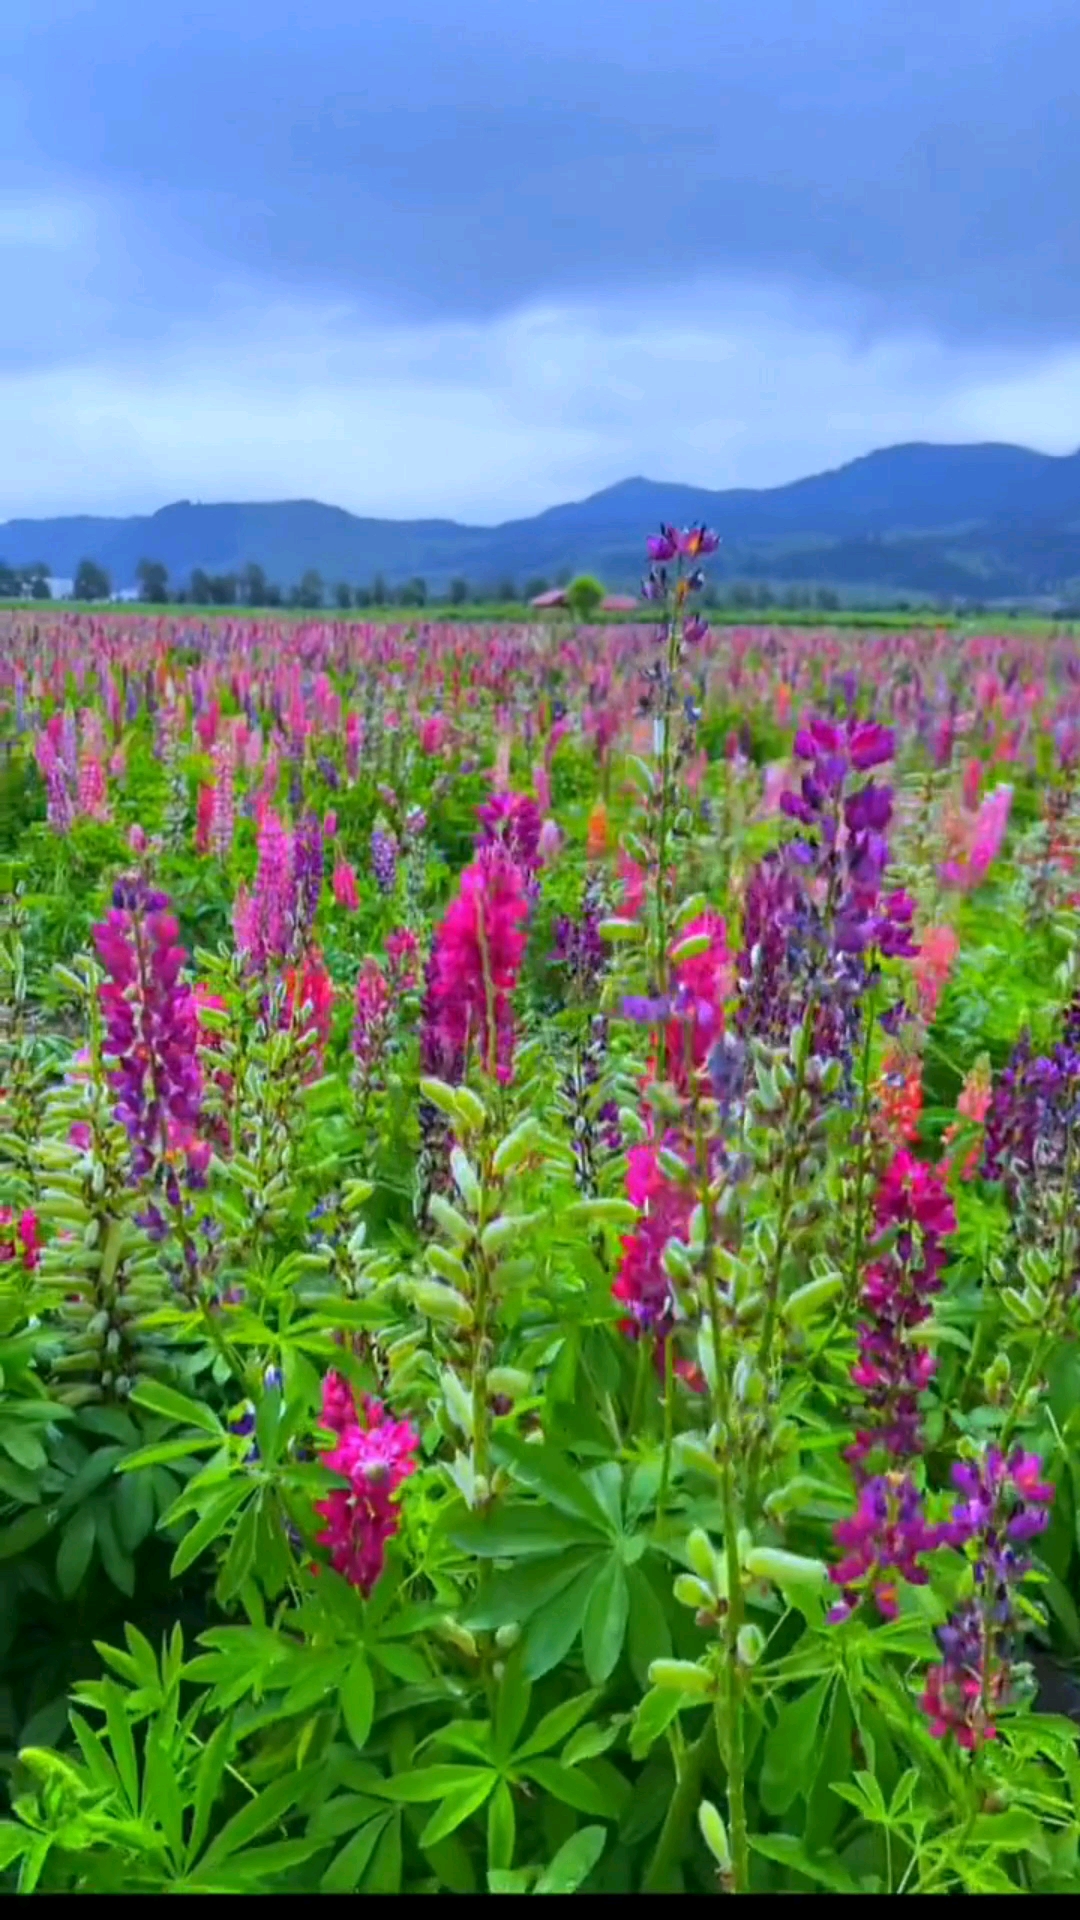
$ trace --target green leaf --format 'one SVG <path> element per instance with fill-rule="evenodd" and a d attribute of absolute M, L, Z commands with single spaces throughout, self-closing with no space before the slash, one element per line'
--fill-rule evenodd
<path fill-rule="evenodd" d="M 593 1553 L 572 1549 L 551 1558 L 530 1558 L 523 1564 L 491 1578 L 468 1604 L 461 1616 L 462 1624 L 472 1629 L 494 1629 L 511 1623 L 522 1625 L 575 1578 L 585 1564 L 595 1557 Z"/>
<path fill-rule="evenodd" d="M 20 1825 L 6 1820 L 0 1822 L 0 1871 L 4 1870 L 29 1849 L 34 1839 L 33 1832 Z"/>
<path fill-rule="evenodd" d="M 580 1812 L 616 1819 L 620 1810 L 619 1804 L 615 1804 L 611 1793 L 582 1768 L 568 1768 L 553 1760 L 538 1758 L 529 1761 L 521 1770 L 558 1800 Z"/>
<path fill-rule="evenodd" d="M 132 1814 L 137 1814 L 139 1807 L 139 1791 L 138 1768 L 132 1729 L 125 1707 L 125 1699 L 115 1682 L 107 1678 L 101 1684 L 101 1697 L 105 1708 L 106 1724 L 110 1745 L 128 1807 Z"/>
<path fill-rule="evenodd" d="M 552 1506 L 573 1518 L 585 1521 L 587 1525 L 610 1538 L 615 1531 L 610 1520 L 583 1481 L 579 1469 L 565 1456 L 548 1443 L 531 1444 L 508 1434 L 499 1436 L 494 1449 L 501 1463 L 509 1466 L 517 1479 L 543 1496 Z"/>
<path fill-rule="evenodd" d="M 654 1660 L 669 1658 L 672 1651 L 671 1634 L 663 1606 L 649 1578 L 640 1565 L 627 1568 L 629 1595 L 628 1648 L 630 1665 L 639 1686 L 644 1687 L 648 1684 L 648 1668 Z"/>
<path fill-rule="evenodd" d="M 488 1872 L 511 1869 L 516 1835 L 516 1819 L 513 1797 L 505 1780 L 499 1780 L 488 1807 L 487 1852 Z"/>
<path fill-rule="evenodd" d="M 566 1656 L 580 1631 L 595 1577 L 595 1562 L 587 1565 L 575 1579 L 529 1621 L 524 1638 L 524 1670 L 528 1678 L 535 1681 L 556 1667 Z"/>
<path fill-rule="evenodd" d="M 603 1826 L 588 1826 L 579 1830 L 564 1843 L 537 1882 L 535 1892 L 539 1894 L 571 1894 L 577 1891 L 598 1863 L 606 1844 L 607 1832 Z"/>
<path fill-rule="evenodd" d="M 301 1800 L 308 1789 L 322 1773 L 322 1766 L 312 1766 L 291 1772 L 275 1780 L 231 1818 L 215 1838 L 199 1864 L 198 1877 L 204 1880 L 232 1855 L 237 1854 L 269 1827 L 278 1824 Z M 319 1843 L 309 1843 L 309 1850 L 314 1851 Z"/>
<path fill-rule="evenodd" d="M 379 1839 L 372 1862 L 364 1881 L 364 1892 L 376 1894 L 381 1893 L 395 1894 L 401 1892 L 403 1859 L 400 1814 L 388 1821 Z"/>
<path fill-rule="evenodd" d="M 597 1547 L 598 1541 L 594 1530 L 549 1508 L 521 1506 L 510 1506 L 491 1513 L 469 1513 L 463 1510 L 446 1523 L 446 1537 L 458 1550 L 484 1558 L 513 1559 L 530 1555 L 545 1556 L 577 1546 Z M 484 1600 L 479 1596 L 477 1604 L 482 1606 Z"/>
<path fill-rule="evenodd" d="M 672 1689 L 653 1687 L 645 1694 L 638 1706 L 633 1721 L 630 1740 L 631 1757 L 638 1762 L 644 1760 L 654 1743 L 667 1728 L 687 1702 L 687 1697 Z"/>
<path fill-rule="evenodd" d="M 807 1847 L 815 1854 L 832 1838 L 843 1815 L 842 1804 L 831 1789 L 833 1783 L 849 1776 L 851 1771 L 851 1743 L 854 1723 L 846 1684 L 838 1683 L 833 1696 L 828 1725 L 823 1742 L 819 1741 L 820 1759 L 811 1793 L 807 1797 L 805 1836 Z"/>
<path fill-rule="evenodd" d="M 445 1763 L 400 1773 L 372 1788 L 387 1798 L 401 1803 L 416 1804 L 442 1798 L 476 1781 L 480 1773 L 487 1777 L 491 1769 Z"/>
<path fill-rule="evenodd" d="M 212 1814 L 228 1762 L 232 1744 L 233 1723 L 230 1716 L 219 1722 L 202 1753 L 198 1768 L 192 1826 L 187 1849 L 187 1860 L 189 1864 L 198 1856 L 207 1835 Z"/>
<path fill-rule="evenodd" d="M 86 1505 L 78 1510 L 63 1532 L 57 1553 L 56 1576 L 61 1592 L 65 1598 L 70 1598 L 79 1587 L 90 1563 L 96 1534 L 96 1524 L 93 1508 Z"/>
<path fill-rule="evenodd" d="M 325 1893 L 348 1893 L 356 1889 L 373 1854 L 377 1843 L 393 1816 L 384 1813 L 359 1828 L 325 1871 L 320 1884 L 320 1890 Z"/>
<path fill-rule="evenodd" d="M 493 1769 L 477 1769 L 471 1783 L 464 1782 L 446 1795 L 442 1804 L 431 1817 L 420 1836 L 419 1843 L 421 1847 L 432 1847 L 450 1834 L 485 1803 L 499 1779 Z"/>
<path fill-rule="evenodd" d="M 599 1697 L 598 1690 L 591 1690 L 561 1703 L 544 1715 L 515 1757 L 518 1761 L 545 1753 L 565 1740 L 588 1714 Z"/>
<path fill-rule="evenodd" d="M 594 1686 L 599 1686 L 608 1678 L 616 1666 L 625 1638 L 629 1608 L 629 1591 L 625 1569 L 621 1559 L 613 1556 L 597 1575 L 590 1592 L 583 1621 L 582 1644 L 586 1673 Z"/>
<path fill-rule="evenodd" d="M 0 1532 L 0 1561 L 16 1557 L 35 1545 L 49 1532 L 52 1523 L 49 1511 L 44 1508 L 36 1508 L 21 1515 L 9 1526 Z"/>
<path fill-rule="evenodd" d="M 513 1750 L 528 1713 L 532 1689 L 523 1669 L 520 1644 L 505 1662 L 496 1703 L 494 1727 L 495 1753 L 499 1759 L 506 1759 Z"/>
<path fill-rule="evenodd" d="M 231 1515 L 253 1491 L 252 1484 L 247 1478 L 237 1477 L 218 1491 L 200 1517 L 181 1542 L 173 1559 L 170 1572 L 174 1580 L 223 1532 Z"/>
<path fill-rule="evenodd" d="M 766 1836 L 750 1836 L 750 1846 L 761 1856 L 792 1868 L 805 1877 L 836 1892 L 856 1895 L 862 1891 L 854 1878 L 841 1864 L 834 1853 L 817 1856 L 810 1855 L 801 1839 L 785 1834 Z"/>
<path fill-rule="evenodd" d="M 775 1724 L 766 1736 L 759 1785 L 761 1804 L 770 1815 L 784 1815 L 800 1794 L 808 1795 L 811 1783 L 808 1761 L 817 1751 L 819 1726 L 832 1683 L 831 1676 L 826 1677 L 782 1706 Z"/>
<path fill-rule="evenodd" d="M 215 1436 L 213 1443 L 208 1437 L 192 1436 L 164 1441 L 147 1447 L 129 1455 L 117 1463 L 117 1471 L 122 1474 L 130 1474 L 178 1459 L 190 1456 L 206 1449 L 213 1444 L 217 1444 L 221 1436 Z"/>
<path fill-rule="evenodd" d="M 210 1408 L 155 1380 L 143 1380 L 131 1391 L 131 1400 L 140 1407 L 174 1421 L 194 1426 L 220 1442 L 226 1437 L 224 1428 Z"/>
<path fill-rule="evenodd" d="M 375 1697 L 373 1680 L 366 1656 L 362 1651 L 353 1660 L 340 1686 L 339 1695 L 346 1726 L 354 1746 L 362 1752 L 370 1733 L 374 1712 Z"/>

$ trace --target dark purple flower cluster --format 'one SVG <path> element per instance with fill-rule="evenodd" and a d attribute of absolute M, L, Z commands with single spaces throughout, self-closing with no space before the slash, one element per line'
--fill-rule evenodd
<path fill-rule="evenodd" d="M 893 813 L 893 789 L 871 780 L 853 791 L 845 791 L 851 772 L 865 772 L 892 759 L 896 745 L 892 730 L 872 722 L 853 719 L 838 723 L 815 717 L 795 735 L 795 755 L 809 763 L 798 793 L 784 791 L 780 802 L 783 812 L 810 830 L 815 837 L 797 840 L 788 847 L 788 856 L 822 881 L 825 891 L 828 941 L 837 953 L 856 955 L 875 949 L 886 957 L 914 957 L 918 950 L 911 938 L 914 903 L 902 890 L 882 896 L 881 887 L 889 855 L 887 833 Z"/>
<path fill-rule="evenodd" d="M 202 1185 L 210 1156 L 210 1144 L 200 1137 L 202 1079 L 198 1056 L 198 1008 L 192 988 L 179 978 L 186 959 L 167 897 L 136 877 L 117 883 L 110 912 L 92 932 L 96 951 L 108 977 L 98 991 L 105 1028 L 104 1052 L 114 1063 L 107 1078 L 116 1098 L 116 1114 L 132 1142 L 132 1171 L 137 1179 L 160 1175 L 171 1204 L 179 1204 L 178 1171 L 184 1171 L 189 1185 Z"/>
<path fill-rule="evenodd" d="M 835 1524 L 833 1537 L 846 1556 L 829 1570 L 831 1579 L 843 1595 L 827 1618 L 834 1623 L 847 1619 L 864 1596 L 872 1598 L 880 1614 L 888 1620 L 897 1617 L 896 1582 L 901 1579 L 913 1585 L 925 1585 L 929 1577 L 920 1557 L 943 1543 L 943 1530 L 926 1522 L 920 1493 L 908 1473 L 893 1471 L 864 1480 L 859 1488 L 856 1514 Z"/>
<path fill-rule="evenodd" d="M 372 872 L 379 890 L 385 894 L 392 893 L 396 882 L 398 849 L 395 837 L 379 828 L 374 828 L 371 835 L 370 848 Z"/>
<path fill-rule="evenodd" d="M 682 567 L 683 561 L 697 562 L 715 552 L 720 544 L 718 536 L 702 524 L 680 531 L 671 526 L 662 525 L 659 534 L 647 538 L 646 544 L 650 565 L 649 573 L 642 585 L 642 597 L 654 602 L 667 600 L 669 590 L 668 563 L 675 561 Z M 704 577 L 696 565 L 689 574 L 681 574 L 679 583 L 683 599 L 689 593 L 696 591 L 704 584 Z M 693 616 L 687 625 L 696 625 L 696 630 L 689 634 L 684 626 L 683 638 L 691 641 L 705 637 L 705 622 L 694 622 Z"/>
<path fill-rule="evenodd" d="M 996 1737 L 995 1714 L 1008 1700 L 1015 1667 L 1015 1650 L 1024 1621 L 1018 1605 L 1018 1589 L 1031 1564 L 1022 1546 L 1046 1529 L 1055 1487 L 1043 1479 L 1039 1456 L 1016 1448 L 1007 1457 L 992 1445 L 981 1462 L 956 1464 L 951 1477 L 963 1496 L 941 1534 L 945 1541 L 965 1552 L 973 1564 L 975 1589 L 936 1633 L 942 1660 L 928 1671 L 921 1703 L 935 1738 L 954 1734 L 960 1747 L 971 1750 Z"/>
<path fill-rule="evenodd" d="M 558 916 L 554 922 L 552 962 L 564 969 L 573 995 L 585 1001 L 593 1001 L 608 967 L 609 953 L 599 930 L 603 907 L 598 880 L 590 877 L 585 887 L 580 916 L 576 919 L 568 915 Z"/>
<path fill-rule="evenodd" d="M 852 790 L 849 779 L 889 760 L 895 747 L 891 731 L 870 721 L 813 719 L 796 733 L 795 752 L 807 764 L 798 789 L 781 794 L 781 809 L 806 831 L 761 861 L 749 878 L 743 912 L 743 945 L 738 964 L 740 1002 L 734 1020 L 741 1034 L 781 1046 L 812 1003 L 814 1010 L 814 1051 L 823 1058 L 839 1060 L 850 1088 L 854 1046 L 879 958 L 916 955 L 912 935 L 914 903 L 904 891 L 882 892 L 894 798 L 889 787 L 870 780 Z"/>
<path fill-rule="evenodd" d="M 477 839 L 477 851 L 481 853 L 490 848 L 502 848 L 523 874 L 531 877 L 538 871 L 540 863 L 540 840 L 543 823 L 539 806 L 530 796 L 512 793 L 495 794 L 476 809 L 482 830 Z"/>
<path fill-rule="evenodd" d="M 934 1356 L 913 1337 L 930 1313 L 930 1296 L 939 1289 L 946 1256 L 943 1241 L 956 1227 L 954 1202 L 934 1171 L 901 1150 L 883 1177 L 874 1200 L 879 1252 L 867 1270 L 860 1298 L 865 1317 L 858 1326 L 858 1355 L 851 1378 L 864 1397 L 865 1411 L 847 1456 L 859 1482 L 857 1514 L 835 1525 L 833 1538 L 845 1554 L 829 1574 L 843 1594 L 829 1618 L 844 1620 L 864 1596 L 872 1598 L 885 1618 L 897 1614 L 896 1579 L 924 1585 L 927 1575 L 918 1558 L 953 1536 L 926 1521 L 921 1497 L 907 1468 L 921 1450 L 919 1396 L 934 1375 Z M 867 1463 L 873 1458 L 886 1470 L 867 1476 Z"/>
<path fill-rule="evenodd" d="M 1049 1179 L 1062 1175 L 1070 1136 L 1080 1122 L 1080 1052 L 1076 1031 L 1080 1022 L 1071 1007 L 1065 1019 L 1066 1037 L 1045 1056 L 1034 1055 L 1029 1034 L 1022 1035 L 1008 1064 L 996 1079 L 986 1117 L 981 1172 L 989 1179 L 1002 1181 L 1013 1204 L 1030 1198 L 1029 1190 L 1039 1175 Z"/>
<path fill-rule="evenodd" d="M 307 948 L 311 938 L 324 878 L 324 848 L 322 827 L 316 816 L 310 814 L 295 830 L 293 845 L 293 866 L 295 943 L 301 951 Z"/>
<path fill-rule="evenodd" d="M 859 1473 L 874 1454 L 882 1455 L 891 1466 L 914 1459 L 921 1449 L 918 1399 L 933 1377 L 936 1361 L 928 1347 L 917 1344 L 916 1331 L 930 1317 L 932 1295 L 938 1291 L 947 1257 L 944 1241 L 956 1228 L 956 1215 L 953 1200 L 935 1171 L 901 1149 L 882 1178 L 874 1201 L 878 1235 L 889 1240 L 866 1270 L 859 1301 L 864 1315 L 857 1329 L 858 1353 L 851 1380 L 865 1398 L 866 1414 L 846 1457 Z"/>

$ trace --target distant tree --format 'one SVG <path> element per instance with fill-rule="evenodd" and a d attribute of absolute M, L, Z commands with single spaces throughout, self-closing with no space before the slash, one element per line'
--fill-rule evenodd
<path fill-rule="evenodd" d="M 832 588 L 825 585 L 816 589 L 815 602 L 818 609 L 824 611 L 834 611 L 839 609 L 840 599 L 838 592 Z"/>
<path fill-rule="evenodd" d="M 701 596 L 701 604 L 704 609 L 710 611 L 717 609 L 721 604 L 721 597 L 719 588 L 715 583 L 710 581 L 703 590 Z"/>
<path fill-rule="evenodd" d="M 266 585 L 263 596 L 262 603 L 266 608 L 279 608 L 282 604 L 282 589 L 275 583 L 271 582 Z"/>
<path fill-rule="evenodd" d="M 771 607 L 773 603 L 773 590 L 770 583 L 763 583 L 758 586 L 755 595 L 755 604 L 759 610 L 765 610 Z"/>
<path fill-rule="evenodd" d="M 730 592 L 730 602 L 733 607 L 739 609 L 749 608 L 754 602 L 754 588 L 749 582 L 737 580 L 731 583 Z"/>
<path fill-rule="evenodd" d="M 504 576 L 498 583 L 496 591 L 496 599 L 501 604 L 512 604 L 517 602 L 517 592 L 516 583 L 508 576 Z"/>
<path fill-rule="evenodd" d="M 566 605 L 577 620 L 585 624 L 596 615 L 604 598 L 604 589 L 600 582 L 591 576 L 581 575 L 572 580 L 566 590 Z"/>
<path fill-rule="evenodd" d="M 211 578 L 203 568 L 197 568 L 192 571 L 189 586 L 189 596 L 192 604 L 203 606 L 210 605 L 213 599 Z"/>
<path fill-rule="evenodd" d="M 297 607 L 308 610 L 314 610 L 322 607 L 324 598 L 324 588 L 321 576 L 315 569 L 307 569 L 303 575 L 298 585 L 294 590 L 293 602 Z"/>
<path fill-rule="evenodd" d="M 47 567 L 35 565 L 30 571 L 28 581 L 28 589 L 31 598 L 36 601 L 44 601 L 52 599 L 52 590 Z"/>
<path fill-rule="evenodd" d="M 109 599 L 112 591 L 110 576 L 105 570 L 90 559 L 83 559 L 77 566 L 73 587 L 74 599 L 85 601 L 99 601 Z"/>
<path fill-rule="evenodd" d="M 161 562 L 144 559 L 137 564 L 136 575 L 139 586 L 141 599 L 145 602 L 157 604 L 166 604 L 169 598 L 168 575 L 166 566 Z"/>
<path fill-rule="evenodd" d="M 566 566 L 558 570 L 554 576 L 554 582 L 557 587 L 567 587 L 570 583 L 572 576 L 572 570 Z"/>
<path fill-rule="evenodd" d="M 381 607 L 387 604 L 388 596 L 387 585 L 383 575 L 377 572 L 374 578 L 371 589 L 371 604 L 376 607 Z"/>
<path fill-rule="evenodd" d="M 244 568 L 241 575 L 240 586 L 243 603 L 250 607 L 261 607 L 267 605 L 267 582 L 264 569 L 256 563 L 248 563 Z"/>
<path fill-rule="evenodd" d="M 534 576 L 526 582 L 524 589 L 524 600 L 528 603 L 549 591 L 549 582 L 542 576 Z"/>
<path fill-rule="evenodd" d="M 403 607 L 419 608 L 426 605 L 428 596 L 426 581 L 420 577 L 414 577 L 399 589 L 397 597 L 399 605 Z"/>
<path fill-rule="evenodd" d="M 335 602 L 338 608 L 344 610 L 350 609 L 353 604 L 353 595 L 352 590 L 347 582 L 339 582 L 334 589 Z"/>
<path fill-rule="evenodd" d="M 459 576 L 451 580 L 449 586 L 449 600 L 451 605 L 458 606 L 464 605 L 468 601 L 469 591 L 468 581 L 464 578 Z"/>
<path fill-rule="evenodd" d="M 363 585 L 355 589 L 354 596 L 354 605 L 358 608 L 369 608 L 372 604 L 372 589 Z"/>
<path fill-rule="evenodd" d="M 14 599 L 20 596 L 20 579 L 18 573 L 4 562 L 0 562 L 0 598 Z"/>
<path fill-rule="evenodd" d="M 225 574 L 211 577 L 209 582 L 211 603 L 215 605 L 232 605 L 236 604 L 238 583 L 235 574 Z"/>

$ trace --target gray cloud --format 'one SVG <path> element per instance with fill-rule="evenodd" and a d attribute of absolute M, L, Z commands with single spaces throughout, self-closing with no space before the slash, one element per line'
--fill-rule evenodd
<path fill-rule="evenodd" d="M 1070 0 L 909 0 L 903 9 L 875 9 L 862 0 L 762 0 L 736 11 L 709 0 L 517 0 L 404 0 L 384 14 L 332 0 L 301 8 L 275 0 L 223 0 L 215 7 L 9 0 L 21 49 L 13 158 L 44 182 L 66 181 L 121 204 L 154 301 L 163 301 L 168 280 L 239 269 L 293 288 L 347 296 L 401 315 L 491 315 L 544 295 L 582 297 L 700 271 L 721 277 L 758 272 L 850 288 L 870 329 L 924 322 L 957 337 L 1050 338 L 1072 333 L 1080 275 L 1080 229 L 1073 214 L 1079 148 L 1072 79 L 1080 58 L 1080 12 Z"/>

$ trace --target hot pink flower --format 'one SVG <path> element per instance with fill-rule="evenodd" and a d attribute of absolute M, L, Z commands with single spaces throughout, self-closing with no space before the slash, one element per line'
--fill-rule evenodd
<path fill-rule="evenodd" d="M 526 945 L 524 925 L 528 915 L 528 900 L 519 868 L 496 848 L 463 870 L 458 893 L 436 932 L 425 1013 L 425 1044 L 433 1056 L 464 1065 L 471 1043 L 477 1042 L 486 1071 L 507 1083 L 512 1075 L 513 1029 L 512 994 L 519 976 Z"/>
<path fill-rule="evenodd" d="M 334 1372 L 324 1380 L 322 1424 L 337 1436 L 337 1444 L 323 1455 L 324 1464 L 348 1482 L 347 1488 L 333 1491 L 314 1508 L 327 1525 L 317 1537 L 320 1544 L 329 1547 L 332 1567 L 366 1596 L 370 1593 L 384 1569 L 386 1544 L 399 1528 L 400 1516 L 394 1497 L 405 1479 L 417 1470 L 419 1438 L 411 1423 L 388 1420 L 380 1401 L 365 1395 L 358 1410 L 349 1384 Z"/>
<path fill-rule="evenodd" d="M 359 896 L 356 872 L 352 865 L 340 856 L 334 866 L 332 881 L 333 894 L 337 904 L 350 911 L 356 911 L 359 905 Z"/>

